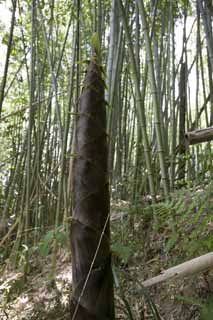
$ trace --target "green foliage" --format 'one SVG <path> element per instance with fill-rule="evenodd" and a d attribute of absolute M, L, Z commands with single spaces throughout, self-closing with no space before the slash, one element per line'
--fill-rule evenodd
<path fill-rule="evenodd" d="M 134 319 L 132 308 L 125 295 L 124 289 L 123 288 L 120 284 L 116 273 L 114 268 L 113 271 L 113 272 L 115 284 L 116 286 L 119 290 L 120 297 L 123 302 L 123 303 L 125 307 L 124 311 L 127 317 L 127 319 L 131 320 L 135 320 Z"/>
<path fill-rule="evenodd" d="M 132 250 L 134 250 L 132 245 L 125 245 L 118 241 L 114 242 L 111 247 L 113 253 L 120 258 L 120 259 L 124 264 L 128 263 L 129 259 L 133 253 L 134 251 Z"/>
<path fill-rule="evenodd" d="M 40 242 L 39 245 L 39 253 L 43 256 L 47 256 L 49 252 L 50 248 L 50 244 L 54 237 L 54 230 L 51 230 L 47 232 L 47 233 Z"/>
<path fill-rule="evenodd" d="M 176 294 L 175 299 L 178 301 L 186 303 L 186 304 L 195 305 L 199 307 L 201 307 L 201 301 L 197 299 L 196 299 L 193 297 L 189 297 L 181 295 L 177 295 Z"/>
<path fill-rule="evenodd" d="M 134 315 L 132 306 L 131 305 L 126 297 L 123 287 L 118 278 L 117 273 L 115 268 L 113 268 L 113 274 L 114 278 L 115 286 L 118 290 L 119 291 L 119 295 L 122 301 L 125 308 L 124 311 L 126 315 L 127 319 L 132 320 L 134 319 Z M 149 311 L 150 310 L 154 320 L 160 320 L 162 319 L 154 302 L 147 288 L 145 288 L 138 280 L 137 283 L 138 284 L 140 288 L 139 287 L 138 293 L 143 296 L 145 301 L 146 301 Z"/>
<path fill-rule="evenodd" d="M 99 57 L 101 53 L 101 49 L 99 36 L 97 32 L 93 33 L 93 34 L 91 38 L 91 46 L 92 48 Z"/>
<path fill-rule="evenodd" d="M 203 304 L 201 311 L 201 316 L 200 320 L 212 320 L 213 318 L 213 296 L 207 303 Z"/>
<path fill-rule="evenodd" d="M 177 242 L 178 238 L 178 234 L 174 232 L 173 232 L 171 236 L 168 240 L 165 245 L 165 251 L 168 253 L 172 250 Z"/>
<path fill-rule="evenodd" d="M 137 283 L 138 283 L 140 287 L 140 291 L 143 296 L 144 296 L 145 300 L 147 303 L 150 309 L 154 320 L 162 320 L 162 319 L 154 302 L 147 288 L 144 287 L 141 283 L 137 281 Z"/>
<path fill-rule="evenodd" d="M 212 220 L 211 220 L 213 209 L 211 198 L 212 196 L 212 183 L 206 189 L 186 191 L 185 189 L 175 194 L 173 201 L 151 205 L 156 218 L 154 225 L 154 230 L 159 233 L 163 234 L 165 241 L 165 252 L 168 254 L 174 250 L 180 256 L 184 255 L 190 258 L 196 255 L 202 254 L 213 250 L 213 241 L 211 233 L 211 226 Z"/>
<path fill-rule="evenodd" d="M 21 292 L 24 287 L 24 276 L 22 273 L 18 273 L 9 277 L 5 280 L 0 283 L 0 309 L 4 309 L 4 306 L 11 300 L 13 295 Z"/>
<path fill-rule="evenodd" d="M 66 232 L 60 227 L 59 226 L 55 232 L 55 230 L 51 230 L 46 233 L 46 234 L 41 240 L 38 246 L 39 252 L 44 257 L 48 255 L 52 246 L 54 240 L 56 240 L 57 244 L 62 247 L 66 245 L 67 244 L 68 236 Z"/>
<path fill-rule="evenodd" d="M 190 297 L 181 295 L 177 295 L 175 296 L 176 300 L 183 302 L 186 304 L 198 306 L 200 310 L 200 320 L 212 320 L 213 318 L 213 301 L 212 299 L 213 297 L 210 297 L 207 301 L 203 299 L 195 299 L 194 297 Z"/>

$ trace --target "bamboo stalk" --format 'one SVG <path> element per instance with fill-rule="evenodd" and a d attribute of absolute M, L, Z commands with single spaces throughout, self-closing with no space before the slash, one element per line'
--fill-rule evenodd
<path fill-rule="evenodd" d="M 194 131 L 188 132 L 185 134 L 186 142 L 187 145 L 191 145 L 195 144 L 209 141 L 213 140 L 213 126 L 211 126 L 211 127 L 203 129 L 196 130 Z"/>
<path fill-rule="evenodd" d="M 203 272 L 213 268 L 213 251 L 202 256 L 193 259 L 176 266 L 168 269 L 164 271 L 159 275 L 155 277 L 149 279 L 143 282 L 143 286 L 145 287 L 149 287 L 165 281 L 168 280 L 172 279 L 173 280 L 178 278 L 182 278 L 186 276 L 193 275 L 196 273 Z"/>
<path fill-rule="evenodd" d="M 15 22 L 15 18 L 17 2 L 16 0 L 14 1 L 12 1 L 13 7 L 12 15 L 11 20 L 11 24 L 9 36 L 7 50 L 3 76 L 0 87 L 0 119 L 1 117 L 2 108 L 5 94 L 5 88 L 7 80 L 9 63 L 11 52 L 12 47 L 13 37 Z"/>
<path fill-rule="evenodd" d="M 148 68 L 151 88 L 152 88 L 153 101 L 154 105 L 155 123 L 157 141 L 159 157 L 161 172 L 162 177 L 162 181 L 164 189 L 165 196 L 169 197 L 169 192 L 168 175 L 167 168 L 165 160 L 165 151 L 163 142 L 162 131 L 162 125 L 160 117 L 160 107 L 157 90 L 156 80 L 154 66 L 153 56 L 152 51 L 149 34 L 148 30 L 148 26 L 146 18 L 146 14 L 144 6 L 144 2 L 141 0 L 137 0 L 141 17 L 143 27 L 145 42 L 147 57 Z"/>
<path fill-rule="evenodd" d="M 127 40 L 129 52 L 130 61 L 132 68 L 132 75 L 134 83 L 135 88 L 136 100 L 137 113 L 140 123 L 140 124 L 144 146 L 145 159 L 148 172 L 149 185 L 152 196 L 155 198 L 155 188 L 154 183 L 153 172 L 151 162 L 151 157 L 150 146 L 147 133 L 146 122 L 145 110 L 140 89 L 140 82 L 138 74 L 138 70 L 136 64 L 136 60 L 134 54 L 133 47 L 130 34 L 126 16 L 125 11 L 123 4 L 121 0 L 117 2 L 121 14 L 121 18 Z"/>

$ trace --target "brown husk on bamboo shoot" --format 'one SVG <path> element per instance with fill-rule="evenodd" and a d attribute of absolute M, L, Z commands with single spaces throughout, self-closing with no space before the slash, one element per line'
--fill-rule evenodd
<path fill-rule="evenodd" d="M 79 113 L 77 121 L 76 130 L 75 158 L 73 164 L 73 206 L 71 230 L 72 265 L 73 283 L 73 297 L 71 303 L 71 319 L 79 320 L 98 319 L 109 320 L 114 318 L 113 280 L 111 266 L 110 241 L 109 216 L 109 191 L 107 165 L 107 146 L 106 123 L 106 114 L 104 96 L 104 83 L 101 68 L 97 63 L 95 58 L 92 58 L 88 67 L 79 104 Z"/>

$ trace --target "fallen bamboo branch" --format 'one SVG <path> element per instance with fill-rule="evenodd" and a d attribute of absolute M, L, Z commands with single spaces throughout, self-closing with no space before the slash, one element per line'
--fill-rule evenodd
<path fill-rule="evenodd" d="M 12 233 L 14 231 L 18 224 L 20 219 L 18 217 L 13 225 L 12 225 L 7 233 L 3 238 L 4 239 L 1 239 L 0 243 L 0 247 L 2 247 L 4 243 L 8 240 Z"/>
<path fill-rule="evenodd" d="M 213 140 L 213 126 L 207 128 L 193 131 L 189 132 L 188 131 L 185 135 L 186 143 L 187 145 L 191 145 L 203 142 L 205 142 Z"/>
<path fill-rule="evenodd" d="M 122 220 L 128 216 L 128 213 L 126 212 L 122 212 L 116 213 L 118 212 L 112 212 L 111 215 L 110 219 L 111 221 Z"/>
<path fill-rule="evenodd" d="M 213 252 L 204 255 L 193 259 L 171 268 L 164 271 L 159 275 L 155 277 L 149 279 L 143 282 L 143 286 L 145 287 L 149 287 L 167 280 L 172 279 L 182 278 L 189 275 L 193 275 L 193 274 L 206 271 L 212 268 L 213 268 Z"/>

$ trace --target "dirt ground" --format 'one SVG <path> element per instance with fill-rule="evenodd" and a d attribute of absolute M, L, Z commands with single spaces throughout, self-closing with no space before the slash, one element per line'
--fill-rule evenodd
<path fill-rule="evenodd" d="M 116 319 L 128 319 L 141 320 L 145 319 L 180 320 L 213 320 L 213 270 L 174 281 L 169 281 L 156 285 L 145 291 L 141 284 L 145 280 L 158 274 L 163 270 L 179 263 L 177 256 L 182 253 L 175 246 L 167 254 L 165 250 L 165 241 L 168 237 L 169 229 L 164 227 L 157 232 L 146 218 L 142 218 L 138 212 L 130 212 L 128 203 L 124 202 L 112 207 L 112 236 L 113 266 L 115 281 L 115 293 Z M 0 271 L 0 320 L 28 320 L 69 319 L 69 302 L 71 298 L 72 290 L 71 257 L 68 248 L 62 248 L 58 250 L 55 287 L 49 277 L 51 268 L 51 253 L 45 257 L 35 255 L 31 258 L 29 271 L 24 275 L 21 269 L 15 272 L 8 266 L 2 265 Z M 204 230 L 207 235 L 212 231 L 212 224 L 209 224 L 209 229 Z"/>

